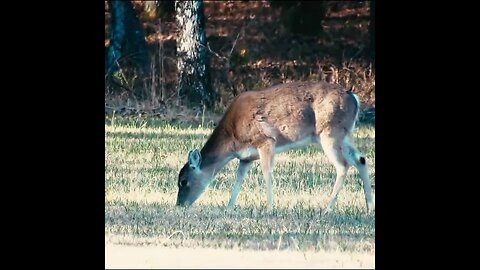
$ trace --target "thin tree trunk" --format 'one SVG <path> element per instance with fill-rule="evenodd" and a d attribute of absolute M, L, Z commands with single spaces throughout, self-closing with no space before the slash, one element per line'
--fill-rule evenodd
<path fill-rule="evenodd" d="M 186 97 L 189 103 L 199 105 L 204 105 L 208 108 L 212 108 L 216 99 L 216 95 L 211 86 L 209 63 L 205 30 L 205 21 L 203 1 L 175 1 L 176 15 L 180 31 L 177 41 L 177 65 L 179 74 L 178 85 L 178 90 L 179 98 Z"/>
<path fill-rule="evenodd" d="M 108 1 L 111 17 L 111 24 L 110 43 L 107 55 L 107 70 L 108 74 L 112 74 L 119 69 L 119 61 L 123 58 L 136 64 L 145 72 L 148 72 L 149 68 L 149 63 L 148 50 L 141 24 L 134 11 L 131 1 Z"/>

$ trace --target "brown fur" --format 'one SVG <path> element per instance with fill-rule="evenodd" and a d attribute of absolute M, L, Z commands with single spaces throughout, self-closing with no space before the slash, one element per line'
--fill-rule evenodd
<path fill-rule="evenodd" d="M 340 86 L 321 82 L 317 83 L 311 82 L 297 82 L 295 83 L 277 85 L 261 91 L 252 91 L 246 92 L 239 96 L 233 101 L 216 128 L 201 151 L 203 157 L 223 155 L 229 152 L 238 151 L 246 147 L 252 146 L 259 147 L 269 138 L 274 137 L 278 146 L 313 135 L 317 136 L 323 131 L 333 124 L 347 129 L 353 125 L 355 115 L 357 110 L 355 102 L 351 96 Z M 263 120 L 259 121 L 260 116 Z"/>

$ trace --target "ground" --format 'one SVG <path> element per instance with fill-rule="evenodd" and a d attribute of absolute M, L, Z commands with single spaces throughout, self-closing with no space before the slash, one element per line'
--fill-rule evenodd
<path fill-rule="evenodd" d="M 146 269 L 157 268 L 200 268 L 209 269 L 220 268 L 224 269 L 229 268 L 258 269 L 293 269 L 297 268 L 308 269 L 331 268 L 375 268 L 374 257 L 374 253 L 368 254 L 357 252 L 346 253 L 338 251 L 327 252 L 273 251 L 229 250 L 222 250 L 206 248 L 181 248 L 175 249 L 158 246 L 133 246 L 115 245 L 107 244 L 105 247 L 105 268 L 111 269 L 118 268 L 142 268 Z"/>
<path fill-rule="evenodd" d="M 213 249 L 227 259 L 222 262 L 247 267 L 248 260 L 270 268 L 275 268 L 270 260 L 281 262 L 289 257 L 290 267 L 373 267 L 375 255 L 375 214 L 367 212 L 362 186 L 357 173 L 352 167 L 348 173 L 344 187 L 340 193 L 335 211 L 327 216 L 323 213 L 335 180 L 335 171 L 318 145 L 277 154 L 274 172 L 274 199 L 276 206 L 271 212 L 266 209 L 266 194 L 264 182 L 258 163 L 254 164 L 246 178 L 235 209 L 230 211 L 227 207 L 238 161 L 233 161 L 222 170 L 194 206 L 187 208 L 175 207 L 178 172 L 186 161 L 188 150 L 201 147 L 212 130 L 212 123 L 203 126 L 184 123 L 173 125 L 151 118 L 124 119 L 113 116 L 105 119 L 105 227 L 106 261 L 109 266 L 134 267 L 148 267 L 152 264 L 159 267 L 173 267 L 177 264 L 197 263 L 191 260 L 179 259 L 173 256 L 202 257 Z M 358 125 L 353 138 L 359 150 L 365 154 L 373 187 L 375 183 L 375 130 L 373 126 Z"/>

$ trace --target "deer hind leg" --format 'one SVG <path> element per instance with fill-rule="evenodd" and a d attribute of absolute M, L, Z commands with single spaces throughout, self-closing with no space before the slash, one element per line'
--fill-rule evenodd
<path fill-rule="evenodd" d="M 237 172 L 236 182 L 235 182 L 229 202 L 229 208 L 234 208 L 240 191 L 246 175 L 251 167 L 252 167 L 253 161 L 245 161 L 241 160 L 238 167 Z"/>
<path fill-rule="evenodd" d="M 274 164 L 274 143 L 270 140 L 269 140 L 257 149 L 258 151 L 260 160 L 260 164 L 263 175 L 266 182 L 267 194 L 267 205 L 269 210 L 273 209 L 273 203 L 272 176 Z"/>
<path fill-rule="evenodd" d="M 375 203 L 370 180 L 368 174 L 368 167 L 365 156 L 360 153 L 349 141 L 347 137 L 344 142 L 346 152 L 345 154 L 350 164 L 356 167 L 358 171 L 363 184 L 364 193 L 368 212 L 371 212 L 375 210 Z"/>
<path fill-rule="evenodd" d="M 346 175 L 350 166 L 349 162 L 348 162 L 343 153 L 343 136 L 340 138 L 333 136 L 330 134 L 321 133 L 320 137 L 320 141 L 324 152 L 329 160 L 334 166 L 336 170 L 336 178 L 334 186 L 330 196 L 330 199 L 327 208 L 325 209 L 325 213 L 332 212 L 335 207 L 338 195 L 343 186 Z"/>
<path fill-rule="evenodd" d="M 339 191 L 340 191 L 343 186 L 345 178 L 349 168 L 352 166 L 356 167 L 362 180 L 368 212 L 374 211 L 374 203 L 370 180 L 368 176 L 368 169 L 365 157 L 351 144 L 347 135 L 343 136 L 333 136 L 330 134 L 321 134 L 321 143 L 325 153 L 334 166 L 335 166 L 337 175 L 335 184 L 331 194 L 330 201 L 326 210 L 326 213 L 330 212 L 334 209 Z"/>

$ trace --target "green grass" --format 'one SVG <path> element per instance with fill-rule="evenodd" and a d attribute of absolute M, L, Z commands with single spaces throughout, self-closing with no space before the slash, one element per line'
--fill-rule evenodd
<path fill-rule="evenodd" d="M 364 253 L 373 255 L 375 250 L 375 214 L 367 214 L 362 187 L 356 170 L 351 168 L 337 202 L 337 207 L 332 214 L 325 216 L 320 212 L 326 207 L 335 177 L 334 167 L 329 163 L 320 146 L 311 146 L 277 155 L 274 173 L 274 196 L 276 207 L 271 213 L 266 210 L 266 190 L 258 162 L 250 170 L 239 196 L 235 211 L 226 208 L 235 177 L 237 161 L 230 162 L 217 176 L 208 189 L 190 209 L 175 207 L 178 171 L 186 161 L 188 151 L 194 148 L 201 148 L 212 131 L 212 127 L 195 127 L 172 125 L 151 119 L 115 119 L 110 117 L 105 120 L 105 227 L 106 243 L 130 245 L 158 245 L 166 247 L 199 247 L 268 250 L 333 251 Z M 375 184 L 375 128 L 370 126 L 358 126 L 354 136 L 356 145 L 366 155 L 371 179 Z"/>

